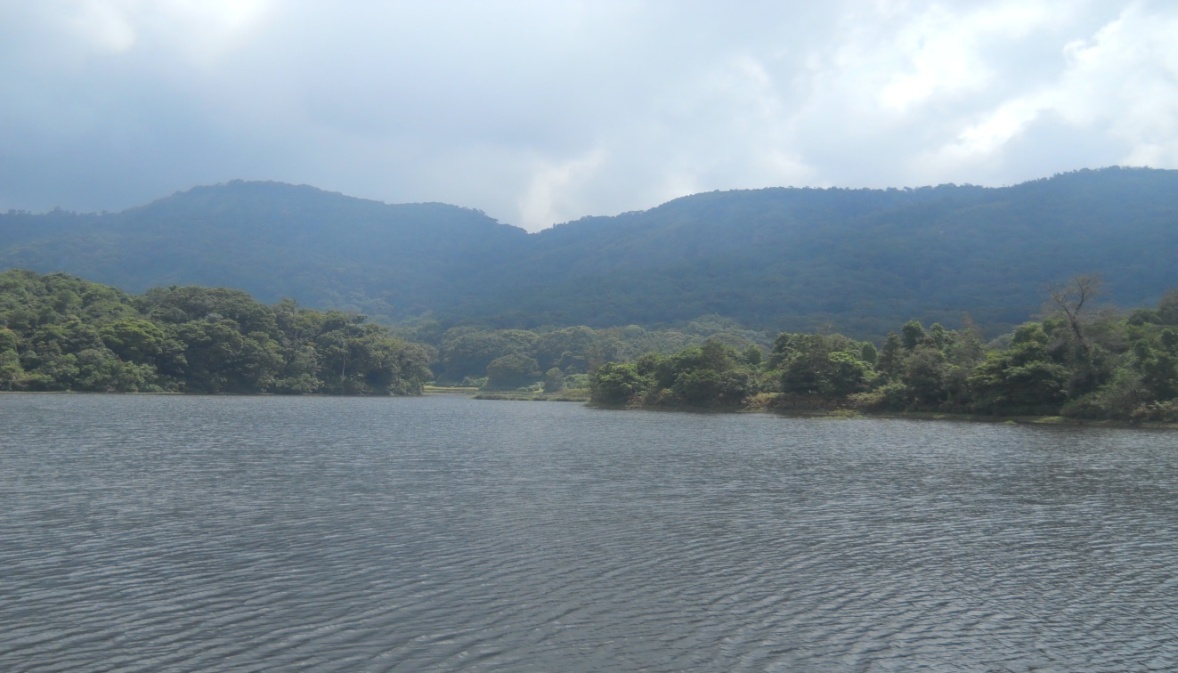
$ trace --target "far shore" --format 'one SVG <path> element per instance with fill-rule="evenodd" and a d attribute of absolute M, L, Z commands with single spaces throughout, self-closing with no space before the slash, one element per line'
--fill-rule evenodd
<path fill-rule="evenodd" d="M 876 411 L 844 408 L 826 409 L 774 408 L 763 405 L 735 407 L 695 406 L 622 406 L 590 403 L 588 390 L 572 389 L 548 393 L 525 390 L 490 391 L 470 386 L 425 385 L 421 395 L 428 396 L 456 395 L 481 400 L 535 402 L 578 402 L 594 408 L 609 410 L 639 410 L 672 413 L 734 414 L 764 413 L 788 417 L 840 420 L 886 419 L 950 421 L 999 424 L 1173 430 L 1178 429 L 1178 423 L 1150 421 L 1135 421 L 1074 418 L 1056 415 L 1034 415 L 1011 416 L 920 411 Z M 39 395 L 111 395 L 222 396 L 271 397 L 375 397 L 371 395 L 279 395 L 271 393 L 191 393 L 168 391 L 141 392 L 59 391 L 20 391 L 0 390 L 0 394 Z"/>
<path fill-rule="evenodd" d="M 595 408 L 611 410 L 638 410 L 674 413 L 742 414 L 753 413 L 766 413 L 789 417 L 825 419 L 896 419 L 1030 425 L 1178 430 L 1178 423 L 1071 418 L 1057 415 L 1018 415 L 1012 416 L 920 411 L 876 411 L 846 408 L 824 409 L 772 408 L 763 404 L 736 407 L 694 406 L 619 406 L 590 403 L 588 390 L 571 390 L 548 393 L 519 390 L 489 391 L 474 387 L 426 385 L 424 395 L 465 395 L 474 399 L 501 401 L 547 401 L 580 402 Z"/>

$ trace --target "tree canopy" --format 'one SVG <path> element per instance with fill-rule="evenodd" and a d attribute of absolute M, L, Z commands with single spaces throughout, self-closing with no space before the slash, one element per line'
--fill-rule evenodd
<path fill-rule="evenodd" d="M 220 393 L 417 394 L 431 377 L 429 348 L 396 338 L 385 327 L 366 323 L 363 315 L 306 309 L 289 300 L 268 307 L 241 291 L 219 288 L 181 287 L 155 288 L 139 296 L 64 274 L 40 275 L 30 271 L 12 270 L 0 273 L 0 390 L 157 391 Z"/>
<path fill-rule="evenodd" d="M 647 354 L 630 363 L 610 363 L 595 371 L 591 380 L 592 400 L 603 405 L 741 408 L 757 403 L 772 408 L 802 410 L 926 411 L 994 415 L 1059 415 L 1080 419 L 1178 422 L 1178 311 L 1172 311 L 1177 293 L 1167 293 L 1155 309 L 1140 309 L 1127 314 L 1084 310 L 1097 286 L 1091 277 L 1080 277 L 1065 287 L 1053 289 L 1048 312 L 1041 320 L 1025 323 L 987 347 L 978 330 L 965 320 L 966 327 L 952 331 L 937 323 L 927 327 L 914 319 L 888 335 L 880 347 L 832 333 L 781 333 L 766 360 L 711 342 L 670 355 Z"/>

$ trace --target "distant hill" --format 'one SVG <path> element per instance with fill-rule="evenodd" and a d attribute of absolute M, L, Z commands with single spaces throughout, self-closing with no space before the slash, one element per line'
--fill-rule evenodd
<path fill-rule="evenodd" d="M 376 315 L 405 316 L 429 311 L 494 282 L 493 266 L 526 245 L 526 231 L 501 224 L 477 211 L 438 203 L 391 205 L 279 182 L 237 182 L 197 188 L 116 214 L 80 215 L 56 211 L 44 215 L 0 214 L 0 268 L 22 267 L 41 272 L 62 271 L 138 293 L 153 287 L 188 284 L 239 288 L 268 303 L 288 296 L 318 307 L 348 307 Z"/>
<path fill-rule="evenodd" d="M 1109 299 L 1123 306 L 1153 305 L 1165 290 L 1178 285 L 1178 171 L 1114 168 L 1074 172 L 1005 188 L 945 185 L 915 189 L 866 190 L 781 188 L 707 193 L 678 199 L 646 211 L 582 219 L 531 235 L 475 211 L 442 204 L 389 205 L 286 184 L 246 182 L 201 187 L 120 213 L 84 215 L 64 213 L 0 215 L 0 266 L 67 272 L 136 292 L 155 286 L 194 284 L 237 287 L 267 302 L 289 295 L 310 306 L 349 308 L 398 320 L 429 312 L 446 321 L 486 323 L 493 326 L 666 324 L 712 313 L 734 318 L 749 326 L 776 329 L 832 328 L 857 337 L 876 337 L 910 318 L 956 325 L 965 310 L 992 335 L 1024 320 L 1041 306 L 1048 285 L 1085 272 L 1104 276 Z"/>

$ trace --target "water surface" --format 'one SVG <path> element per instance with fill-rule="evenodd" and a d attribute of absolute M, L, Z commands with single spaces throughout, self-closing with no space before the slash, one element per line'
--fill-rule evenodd
<path fill-rule="evenodd" d="M 704 415 L 592 410 L 575 404 L 491 402 L 444 396 L 408 399 L 42 395 L 0 395 L 0 671 L 602 671 L 1010 670 L 1110 671 L 1178 669 L 1178 434 L 1170 432 L 884 420 L 785 419 L 767 415 Z"/>

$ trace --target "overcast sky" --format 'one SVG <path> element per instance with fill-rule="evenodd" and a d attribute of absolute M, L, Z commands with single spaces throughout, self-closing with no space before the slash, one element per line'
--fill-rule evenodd
<path fill-rule="evenodd" d="M 384 0 L 0 0 L 0 209 L 122 210 L 190 187 L 241 178 L 293 182 L 388 202 L 440 201 L 483 210 L 499 220 L 533 230 L 584 216 L 645 209 L 675 197 L 709 190 L 777 186 L 897 187 L 947 183 L 1005 185 L 1085 167 L 1118 165 L 1178 168 L 1178 1 L 1049 0 L 913 2 L 894 0 L 803 1 L 449 0 L 403 2 Z"/>

